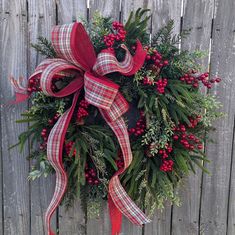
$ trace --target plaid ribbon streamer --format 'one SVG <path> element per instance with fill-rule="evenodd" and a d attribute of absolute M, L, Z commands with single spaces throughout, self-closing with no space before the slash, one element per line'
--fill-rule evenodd
<path fill-rule="evenodd" d="M 56 172 L 56 185 L 54 195 L 45 215 L 45 221 L 48 235 L 55 235 L 50 228 L 50 223 L 51 217 L 61 201 L 66 189 L 68 179 L 63 166 L 62 158 L 63 146 L 66 132 L 76 105 L 80 89 L 84 86 L 85 94 L 85 99 L 91 104 L 97 107 L 108 124 L 114 132 L 118 140 L 123 154 L 124 162 L 124 168 L 117 171 L 110 181 L 109 186 L 109 201 L 111 200 L 116 210 L 116 214 L 121 213 L 125 215 L 129 220 L 135 224 L 140 225 L 151 222 L 130 198 L 125 191 L 121 184 L 118 176 L 129 166 L 132 160 L 132 155 L 129 138 L 126 125 L 122 116 L 128 109 L 128 103 L 118 90 L 119 86 L 103 76 L 113 72 L 118 72 L 127 76 L 135 74 L 142 66 L 144 62 L 146 54 L 142 47 L 141 43 L 137 40 L 137 50 L 133 57 L 124 45 L 121 45 L 126 52 L 124 62 L 118 62 L 114 54 L 107 50 L 102 51 L 97 58 L 92 44 L 89 37 L 81 23 L 74 23 L 54 27 L 52 33 L 52 44 L 59 58 L 47 59 L 42 62 L 31 76 L 30 79 L 36 76 L 40 78 L 40 84 L 43 92 L 48 96 L 61 97 L 74 94 L 72 106 L 62 115 L 52 129 L 49 135 L 47 147 L 47 157 Z M 65 75 L 72 75 L 76 77 L 63 89 L 55 94 L 51 88 L 53 79 L 64 76 Z M 113 229 L 112 234 L 116 234 L 120 232 L 119 224 L 117 228 Z"/>

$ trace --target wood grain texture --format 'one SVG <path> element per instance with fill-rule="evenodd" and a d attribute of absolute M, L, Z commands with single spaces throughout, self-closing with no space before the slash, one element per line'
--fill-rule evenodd
<path fill-rule="evenodd" d="M 17 234 L 22 235 L 29 234 L 30 223 L 29 186 L 27 179 L 29 164 L 26 159 L 28 152 L 27 145 L 24 149 L 22 154 L 20 153 L 18 147 L 8 151 L 8 147 L 18 142 L 17 138 L 19 134 L 27 128 L 27 125 L 16 125 L 15 120 L 20 118 L 20 113 L 27 108 L 27 104 L 23 104 L 16 106 L 11 106 L 5 105 L 1 111 L 2 150 L 3 166 L 3 189 L 4 229 L 3 234 Z M 0 83 L 1 87 L 1 95 L 2 103 L 5 103 L 14 97 L 14 93 L 7 79 L 10 73 L 17 77 L 20 75 L 26 76 L 27 70 L 27 8 L 25 0 L 13 1 L 4 0 L 2 3 L 2 27 L 1 54 L 2 58 L 1 65 L 1 79 Z"/>
<path fill-rule="evenodd" d="M 174 19 L 175 23 L 174 33 L 178 33 L 180 30 L 181 10 L 181 1 L 183 0 L 153 0 L 152 3 L 151 12 L 152 10 L 152 25 L 153 25 L 152 29 L 152 33 L 154 34 L 163 26 L 167 24 L 170 19 Z"/>
<path fill-rule="evenodd" d="M 157 211 L 152 219 L 152 222 L 149 224 L 145 225 L 144 232 L 145 235 L 153 235 L 151 234 L 158 235 L 170 235 L 171 233 L 171 216 L 172 210 L 170 205 L 166 205 L 164 210 L 162 211 L 159 210 Z"/>
<path fill-rule="evenodd" d="M 131 11 L 134 11 L 138 9 L 139 8 L 150 9 L 152 10 L 153 1 L 151 0 L 122 0 L 121 9 L 121 17 L 123 22 L 125 23 L 127 20 Z"/>
<path fill-rule="evenodd" d="M 230 177 L 230 181 L 229 188 L 230 186 L 228 202 L 227 217 L 227 234 L 225 235 L 230 235 L 235 234 L 235 199 L 234 201 L 235 195 L 235 154 L 234 150 L 235 142 L 235 132 L 233 132 L 233 146 L 231 156 L 231 166 Z"/>
<path fill-rule="evenodd" d="M 1 150 L 0 153 L 0 206 L 1 204 L 0 213 L 0 234 L 3 234 L 4 230 L 4 221 L 3 204 L 3 155 Z M 3 21 L 4 15 L 2 9 L 3 11 L 2 1 L 0 1 L 0 32 L 2 32 L 3 32 Z M 2 149 L 2 133 L 1 117 L 0 119 L 0 143 Z M 0 49 L 2 52 L 2 43 L 3 37 L 2 39 L 3 34 L 1 33 L 0 36 Z M 1 99 L 0 100 L 0 118 L 1 116 L 2 110 L 1 108 L 3 104 L 2 99 Z M 2 73 L 2 67 L 1 65 L 0 67 L 0 79 L 3 80 Z M 2 56 L 0 56 L 0 64 L 2 65 L 2 60 L 3 60 Z M 1 85 L 0 88 L 1 90 Z M 1 98 L 1 96 L 0 97 Z"/>
<path fill-rule="evenodd" d="M 87 222 L 87 235 L 91 235 L 96 234 L 98 235 L 109 234 L 111 233 L 111 228 L 110 224 L 108 206 L 106 201 L 104 201 L 100 212 L 100 216 L 97 218 L 88 219 Z"/>
<path fill-rule="evenodd" d="M 79 201 L 80 200 L 77 200 L 72 208 L 67 211 L 62 205 L 59 209 L 59 233 L 63 235 L 83 235 L 85 232 L 85 215 L 80 206 Z M 78 0 L 58 0 L 57 2 L 56 0 L 57 6 L 58 24 L 61 24 L 70 23 L 73 21 L 78 20 L 80 16 L 81 17 L 87 18 L 87 14 L 86 1 L 84 0 L 76 1 Z"/>
<path fill-rule="evenodd" d="M 86 19 L 87 15 L 87 7 L 86 0 L 55 0 L 57 5 L 58 13 L 58 24 L 70 23 L 75 21 L 82 17 Z"/>
<path fill-rule="evenodd" d="M 227 233 L 227 212 L 231 205 L 231 200 L 228 200 L 229 196 L 229 188 L 233 139 L 235 105 L 234 107 L 235 93 L 234 94 L 235 85 L 234 75 L 235 71 L 234 65 L 235 61 L 235 43 L 234 38 L 235 20 L 234 16 L 235 6 L 235 2 L 232 0 L 226 0 L 224 1 L 216 1 L 216 8 L 212 38 L 211 71 L 211 76 L 220 76 L 223 78 L 223 82 L 212 91 L 219 99 L 223 105 L 223 111 L 228 115 L 216 123 L 217 131 L 211 135 L 215 139 L 215 143 L 208 144 L 207 149 L 207 154 L 212 163 L 207 165 L 207 166 L 212 176 L 204 175 L 203 179 L 202 190 L 201 217 L 200 216 L 201 233 L 208 235 L 219 235 Z"/>
<path fill-rule="evenodd" d="M 52 0 L 44 0 L 40 1 L 34 0 L 28 0 L 28 23 L 29 43 L 36 43 L 39 36 L 43 36 L 50 39 L 50 34 L 52 26 L 56 24 L 56 11 L 55 2 Z M 55 188 L 55 180 L 54 176 L 48 176 L 48 178 L 41 178 L 38 180 L 31 182 L 31 234 L 40 235 L 45 235 L 44 222 L 44 215 L 53 195 Z M 28 58 L 29 58 L 28 65 L 28 70 L 29 74 L 32 74 L 37 65 L 40 63 L 43 58 L 32 48 L 30 48 Z M 55 232 L 56 229 L 56 212 L 52 219 L 52 227 Z"/>
<path fill-rule="evenodd" d="M 101 13 L 102 15 L 107 17 L 110 16 L 114 19 L 117 20 L 119 20 L 120 6 L 120 0 L 90 0 L 90 4 L 89 9 L 90 9 L 89 14 L 89 18 L 93 16 L 96 11 Z"/>
<path fill-rule="evenodd" d="M 204 71 L 208 71 L 208 62 L 210 42 L 211 28 L 214 5 L 212 0 L 208 1 L 202 0 L 198 0 L 194 1 L 184 0 L 183 25 L 183 30 L 191 29 L 190 35 L 186 38 L 182 40 L 181 46 L 183 50 L 185 49 L 191 51 L 198 50 L 202 50 L 207 52 L 207 56 L 203 59 L 199 61 L 205 69 Z M 185 184 L 180 193 L 182 201 L 182 206 L 178 208 L 179 207 L 173 206 L 172 226 L 172 235 L 185 234 L 190 234 L 194 235 L 199 234 L 199 215 L 200 211 L 201 187 L 202 171 L 197 167 L 196 174 L 191 174 L 189 178 L 185 180 Z"/>

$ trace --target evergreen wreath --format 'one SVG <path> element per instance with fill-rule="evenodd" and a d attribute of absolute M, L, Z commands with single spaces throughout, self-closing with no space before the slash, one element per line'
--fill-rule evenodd
<path fill-rule="evenodd" d="M 180 42 L 190 32 L 184 31 L 179 35 L 173 35 L 174 22 L 172 20 L 150 39 L 147 27 L 149 18 L 146 14 L 148 10 L 138 9 L 135 13 L 131 13 L 129 18 L 125 25 L 112 19 L 95 14 L 90 23 L 83 21 L 83 25 L 88 33 L 97 55 L 105 51 L 116 56 L 118 63 L 125 61 L 128 53 L 133 59 L 142 43 L 144 54 L 143 62 L 133 75 L 116 71 L 106 74 L 106 78 L 119 86 L 119 91 L 128 103 L 129 108 L 124 117 L 128 132 L 133 158 L 128 167 L 124 168 L 125 163 L 119 141 L 97 107 L 93 106 L 86 98 L 86 92 L 82 87 L 64 138 L 62 162 L 68 176 L 67 188 L 62 203 L 70 207 L 76 198 L 80 198 L 89 217 L 98 216 L 102 201 L 108 199 L 110 180 L 118 170 L 125 169 L 120 176 L 122 186 L 133 201 L 140 208 L 150 217 L 154 214 L 155 209 L 163 208 L 166 200 L 179 206 L 180 201 L 177 191 L 184 178 L 191 172 L 195 173 L 195 166 L 200 167 L 203 171 L 208 172 L 204 166 L 204 162 L 209 162 L 204 152 L 203 142 L 207 139 L 209 131 L 213 130 L 212 122 L 223 114 L 219 112 L 220 104 L 209 91 L 213 85 L 221 81 L 220 77 L 210 78 L 208 72 L 201 73 L 202 68 L 197 62 L 205 53 L 198 51 L 191 52 L 179 49 Z M 19 101 L 25 100 L 19 95 L 29 96 L 32 103 L 30 109 L 23 113 L 22 118 L 18 123 L 30 123 L 28 130 L 20 134 L 18 144 L 21 150 L 30 141 L 31 154 L 29 158 L 34 164 L 28 177 L 32 180 L 55 173 L 54 169 L 47 157 L 47 147 L 49 134 L 62 115 L 72 106 L 73 94 L 62 97 L 47 96 L 41 86 L 42 76 L 33 76 L 28 81 L 26 91 L 19 82 L 11 78 L 12 83 L 16 89 Z M 68 70 L 53 77 L 51 88 L 52 92 L 58 93 L 74 81 L 77 74 Z M 53 43 L 41 36 L 36 44 L 31 45 L 40 53 L 49 59 L 60 57 Z"/>

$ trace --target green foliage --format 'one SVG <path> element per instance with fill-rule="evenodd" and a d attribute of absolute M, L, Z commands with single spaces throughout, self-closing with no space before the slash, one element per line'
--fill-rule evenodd
<path fill-rule="evenodd" d="M 46 38 L 41 36 L 38 38 L 38 42 L 34 44 L 31 44 L 32 47 L 38 52 L 42 55 L 47 57 L 48 58 L 52 58 L 56 57 L 56 53 L 52 45 L 52 43 Z"/>
<path fill-rule="evenodd" d="M 131 47 L 131 46 L 135 44 L 137 39 L 138 39 L 145 44 L 146 43 L 148 43 L 148 37 L 147 30 L 148 22 L 151 16 L 146 16 L 146 13 L 150 11 L 149 9 L 143 9 L 139 8 L 135 13 L 132 11 L 124 27 L 127 32 L 126 39 L 126 44 Z"/>

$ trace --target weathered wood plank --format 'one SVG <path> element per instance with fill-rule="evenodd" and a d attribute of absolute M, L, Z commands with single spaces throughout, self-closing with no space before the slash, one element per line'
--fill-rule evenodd
<path fill-rule="evenodd" d="M 100 0 L 90 0 L 90 4 L 89 9 L 90 9 L 89 14 L 90 19 L 94 14 L 95 12 L 99 12 L 100 13 L 104 16 L 111 16 L 113 19 L 118 20 L 119 20 L 120 6 L 120 0 L 115 1 L 113 0 L 104 0 L 106 1 Z"/>
<path fill-rule="evenodd" d="M 67 211 L 62 205 L 59 209 L 59 233 L 63 235 L 81 235 L 85 234 L 85 217 L 84 213 L 81 208 L 79 200 L 74 203 L 74 204 L 73 208 L 71 208 Z M 86 1 L 84 0 L 80 1 L 72 0 L 58 0 L 57 2 L 58 16 L 58 24 L 70 23 L 74 21 L 79 19 L 81 16 L 85 18 L 87 17 L 87 10 Z"/>
<path fill-rule="evenodd" d="M 175 23 L 174 33 L 178 33 L 180 30 L 181 10 L 181 1 L 183 0 L 163 0 L 165 1 L 159 0 L 153 0 L 152 3 L 152 9 L 151 7 L 152 13 L 152 34 L 156 33 L 161 27 L 167 24 L 170 19 L 174 19 Z"/>
<path fill-rule="evenodd" d="M 209 53 L 210 41 L 212 18 L 213 11 L 214 5 L 212 0 L 208 1 L 201 0 L 199 1 L 192 1 L 184 0 L 183 25 L 183 29 L 191 29 L 190 35 L 181 42 L 182 49 L 186 49 L 191 51 L 196 50 L 203 50 Z M 182 199 L 182 206 L 178 208 L 173 206 L 172 227 L 172 235 L 185 234 L 199 234 L 199 222 L 198 222 L 200 207 L 201 185 L 202 174 L 201 169 L 197 169 L 196 174 L 192 174 L 186 181 L 184 186 L 181 191 L 180 195 Z M 205 67 L 205 71 L 208 71 L 208 54 L 204 59 L 199 62 Z"/>
<path fill-rule="evenodd" d="M 129 0 L 122 0 L 121 9 L 121 17 L 123 22 L 125 23 L 127 20 L 131 11 L 134 11 L 138 9 L 138 8 L 151 9 L 151 13 L 152 13 L 152 9 L 153 1 L 151 0 Z"/>
<path fill-rule="evenodd" d="M 29 183 L 27 181 L 27 177 L 29 166 L 29 164 L 26 159 L 28 152 L 27 146 L 24 148 L 23 153 L 19 153 L 19 149 L 15 148 L 9 152 L 8 147 L 18 142 L 17 138 L 19 134 L 27 128 L 27 125 L 18 125 L 14 121 L 20 117 L 20 113 L 27 108 L 27 104 L 24 104 L 16 106 L 4 106 L 1 111 L 2 148 L 3 166 L 3 192 L 4 228 L 4 234 L 16 234 L 23 235 L 31 233 L 30 232 Z M 2 27 L 1 54 L 2 58 L 1 65 L 1 95 L 2 103 L 5 103 L 14 97 L 14 93 L 9 84 L 7 77 L 12 73 L 16 78 L 20 75 L 26 76 L 27 66 L 27 8 L 25 0 L 13 1 L 4 0 L 2 6 Z"/>
<path fill-rule="evenodd" d="M 3 159 L 2 150 L 0 153 L 0 202 L 1 206 L 0 213 L 0 234 L 3 234 L 4 226 L 4 222 L 3 205 Z M 3 11 L 2 1 L 0 1 L 0 31 L 3 32 L 3 21 L 4 15 L 2 9 Z M 0 119 L 0 144 L 2 148 L 2 137 L 1 118 Z M 2 52 L 2 38 L 3 34 L 0 34 L 0 49 Z M 0 101 L 0 117 L 1 117 L 1 113 L 2 111 L 1 107 L 3 103 L 1 98 Z M 2 71 L 0 66 L 0 79 L 3 80 L 2 75 Z M 2 60 L 3 60 L 2 56 L 0 56 L 0 63 L 2 66 Z M 0 88 L 1 90 L 1 85 Z"/>
<path fill-rule="evenodd" d="M 41 178 L 31 183 L 31 234 L 40 235 L 45 235 L 44 220 L 44 214 L 50 202 L 54 192 L 55 188 L 55 181 L 54 177 L 48 176 L 48 178 Z M 56 24 L 56 11 L 55 2 L 52 0 L 42 0 L 44 1 L 28 0 L 28 7 L 29 43 L 36 43 L 39 36 L 50 38 L 51 26 Z M 30 75 L 43 58 L 32 48 L 30 48 L 28 66 L 29 71 Z M 55 232 L 56 229 L 56 214 L 53 215 L 52 222 L 52 227 Z"/>
<path fill-rule="evenodd" d="M 145 225 L 144 232 L 145 235 L 153 235 L 151 234 L 158 235 L 170 235 L 171 231 L 171 214 L 172 212 L 171 207 L 170 205 L 166 205 L 164 210 L 162 212 L 159 210 L 157 211 L 152 219 L 152 222 L 149 224 Z"/>
<path fill-rule="evenodd" d="M 235 130 L 233 133 L 233 147 L 231 157 L 232 157 L 231 162 L 230 181 L 230 186 L 229 184 L 230 190 L 228 201 L 228 209 L 227 216 L 228 214 L 227 223 L 227 231 L 226 235 L 231 235 L 235 234 L 235 199 L 234 201 L 235 195 L 235 154 L 234 150 L 235 144 Z M 235 119 L 234 122 L 235 124 Z"/>
<path fill-rule="evenodd" d="M 227 116 L 221 120 L 215 123 L 215 127 L 217 127 L 217 131 L 211 135 L 215 142 L 207 145 L 207 154 L 212 163 L 207 165 L 207 166 L 211 173 L 211 176 L 207 175 L 203 176 L 202 192 L 201 215 L 200 220 L 201 232 L 208 235 L 217 235 L 226 234 L 227 230 L 227 211 L 231 205 L 228 204 L 229 192 L 229 183 L 231 164 L 231 157 L 233 141 L 234 117 L 235 108 L 234 104 L 235 96 L 234 92 L 235 86 L 234 74 L 235 70 L 234 66 L 235 60 L 235 46 L 234 37 L 235 19 L 234 15 L 235 7 L 235 2 L 232 0 L 228 0 L 224 1 L 216 1 L 216 8 L 212 38 L 211 71 L 211 76 L 218 75 L 223 78 L 223 82 L 212 91 L 216 94 L 223 105 L 223 111 L 226 112 Z"/>
<path fill-rule="evenodd" d="M 153 36 L 161 27 L 162 27 L 166 25 L 170 19 L 174 19 L 175 23 L 174 33 L 179 33 L 180 31 L 181 8 L 181 0 L 167 1 L 155 0 L 150 4 L 152 4 L 151 9 L 150 7 L 152 14 L 152 27 L 151 25 L 152 30 L 151 32 Z M 167 235 L 171 233 L 171 220 L 172 208 L 171 206 L 166 204 L 165 208 L 163 212 L 159 211 L 157 211 L 153 219 L 152 223 L 145 226 L 144 234 L 148 235 L 153 234 L 159 235 L 163 234 Z"/>
<path fill-rule="evenodd" d="M 74 0 L 57 0 L 56 3 L 57 3 L 58 15 L 58 24 L 70 23 L 75 21 L 82 17 L 86 19 L 87 15 L 87 7 L 86 0 L 78 0 L 80 1 Z"/>

